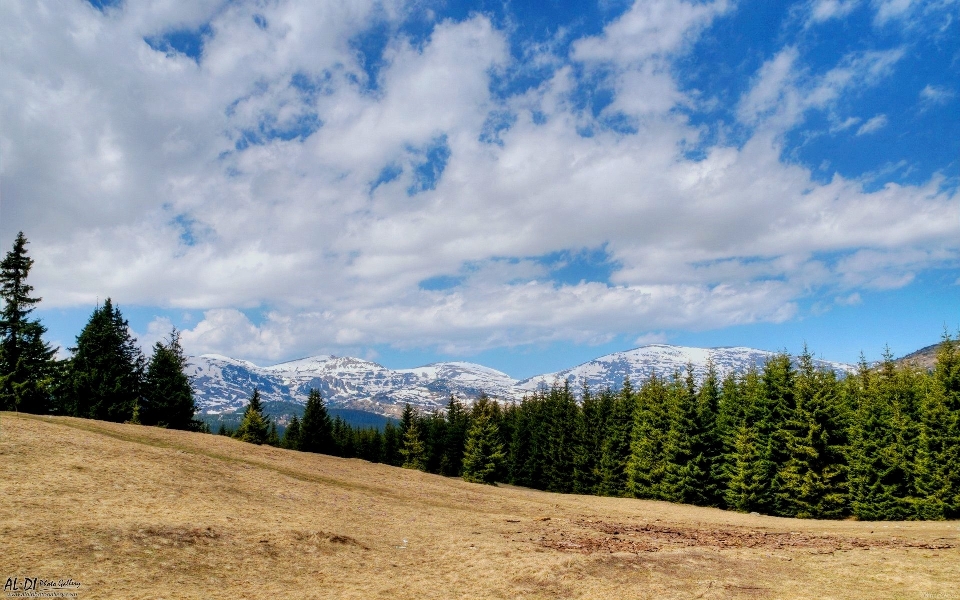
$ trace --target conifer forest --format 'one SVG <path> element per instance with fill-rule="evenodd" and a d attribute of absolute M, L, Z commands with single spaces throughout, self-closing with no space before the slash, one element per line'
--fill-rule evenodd
<path fill-rule="evenodd" d="M 932 520 L 960 518 L 960 337 L 944 333 L 933 369 L 895 361 L 889 350 L 878 364 L 861 361 L 855 374 L 846 375 L 816 366 L 809 350 L 795 358 L 783 353 L 747 373 L 721 376 L 713 369 L 700 381 L 690 371 L 657 374 L 644 381 L 625 381 L 620 389 L 590 389 L 567 380 L 539 390 L 516 403 L 504 404 L 483 395 L 470 406 L 452 396 L 444 410 L 421 414 L 408 404 L 398 422 L 389 422 L 383 429 L 355 427 L 330 415 L 319 391 L 310 393 L 302 418 L 294 417 L 283 427 L 264 412 L 258 391 L 254 388 L 238 429 L 218 431 L 244 441 L 379 462 L 487 484 L 505 483 L 554 492 L 652 499 L 788 517 L 875 520 Z M 146 357 L 139 350 L 120 311 L 109 299 L 95 309 L 66 360 L 56 360 L 56 351 L 43 341 L 44 326 L 30 315 L 39 301 L 26 279 L 32 265 L 22 232 L 0 265 L 3 306 L 0 318 L 0 410 L 62 415 L 209 432 L 196 417 L 196 405 L 184 367 L 186 359 L 175 330 Z"/>

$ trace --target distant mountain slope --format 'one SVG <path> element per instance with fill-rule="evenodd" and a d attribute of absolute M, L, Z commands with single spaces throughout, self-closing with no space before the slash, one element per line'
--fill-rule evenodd
<path fill-rule="evenodd" d="M 905 363 L 909 362 L 921 367 L 928 369 L 932 369 L 935 365 L 936 359 L 936 355 L 940 347 L 940 342 L 932 345 L 925 347 L 904 356 L 896 361 L 898 363 Z"/>
<path fill-rule="evenodd" d="M 755 366 L 760 367 L 777 353 L 757 349 L 740 347 L 700 348 L 653 344 L 622 352 L 612 353 L 563 371 L 533 377 L 519 382 L 516 387 L 529 391 L 556 381 L 572 380 L 576 385 L 586 382 L 591 389 L 620 388 L 627 375 L 633 382 L 642 382 L 654 373 L 669 377 L 676 371 L 685 371 L 687 365 L 691 365 L 696 379 L 702 380 L 711 361 L 721 378 L 730 372 L 743 373 Z M 853 366 L 842 363 L 815 360 L 817 366 L 842 372 L 852 372 Z"/>
<path fill-rule="evenodd" d="M 516 401 L 541 387 L 568 380 L 578 387 L 585 381 L 592 389 L 620 388 L 626 376 L 639 383 L 654 373 L 668 376 L 691 365 L 697 378 L 702 378 L 711 360 L 721 376 L 731 371 L 741 373 L 754 366 L 760 366 L 776 353 L 749 348 L 695 348 L 656 344 L 606 355 L 566 370 L 540 375 L 519 381 L 495 369 L 468 362 L 443 362 L 410 369 L 391 370 L 376 363 L 356 358 L 324 355 L 300 359 L 266 367 L 218 355 L 205 355 L 189 358 L 187 374 L 192 376 L 201 412 L 208 414 L 232 412 L 244 407 L 254 387 L 258 388 L 265 401 L 304 403 L 311 388 L 317 388 L 332 407 L 366 411 L 384 415 L 397 415 L 407 402 L 423 410 L 433 410 L 445 405 L 451 394 L 471 402 L 482 393 L 507 401 Z M 819 366 L 843 372 L 853 371 L 852 365 L 817 360 Z"/>

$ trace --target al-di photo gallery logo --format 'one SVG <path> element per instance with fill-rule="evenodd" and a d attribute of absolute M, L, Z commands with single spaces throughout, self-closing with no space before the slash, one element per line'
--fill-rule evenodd
<path fill-rule="evenodd" d="M 71 579 L 58 579 L 52 580 L 36 577 L 7 577 L 4 584 L 3 591 L 5 597 L 12 598 L 77 598 L 81 583 Z"/>

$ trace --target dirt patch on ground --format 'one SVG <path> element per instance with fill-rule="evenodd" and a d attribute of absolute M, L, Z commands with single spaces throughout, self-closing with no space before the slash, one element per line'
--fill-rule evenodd
<path fill-rule="evenodd" d="M 958 544 L 952 540 L 921 541 L 902 539 L 872 539 L 831 535 L 818 535 L 800 532 L 782 532 L 740 528 L 695 528 L 654 523 L 628 524 L 583 519 L 572 523 L 584 533 L 545 532 L 540 542 L 542 546 L 558 550 L 590 554 L 600 552 L 627 552 L 631 553 L 654 552 L 669 548 L 751 549 L 770 550 L 792 550 L 818 554 L 829 554 L 839 551 L 885 549 L 914 549 L 937 550 L 955 548 Z"/>

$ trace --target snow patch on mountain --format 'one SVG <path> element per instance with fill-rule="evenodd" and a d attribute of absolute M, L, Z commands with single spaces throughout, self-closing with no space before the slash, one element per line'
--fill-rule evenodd
<path fill-rule="evenodd" d="M 742 373 L 753 367 L 760 367 L 777 353 L 749 348 L 697 348 L 654 344 L 623 352 L 612 353 L 562 371 L 540 375 L 519 381 L 500 371 L 478 364 L 466 362 L 442 362 L 409 369 L 392 370 L 373 362 L 356 358 L 325 355 L 304 358 L 264 367 L 246 361 L 210 354 L 189 358 L 187 374 L 192 377 L 199 407 L 203 413 L 233 412 L 245 406 L 255 386 L 265 401 L 304 403 L 311 389 L 317 389 L 331 406 L 364 410 L 387 415 L 398 415 L 405 402 L 427 411 L 441 408 L 452 395 L 470 402 L 483 393 L 502 401 L 517 401 L 541 388 L 566 381 L 578 387 L 584 384 L 595 390 L 621 387 L 625 377 L 639 383 L 654 374 L 669 376 L 690 366 L 698 380 L 704 377 L 711 361 L 720 377 L 730 372 Z M 842 372 L 852 372 L 854 368 L 847 364 L 816 360 L 817 366 Z"/>

